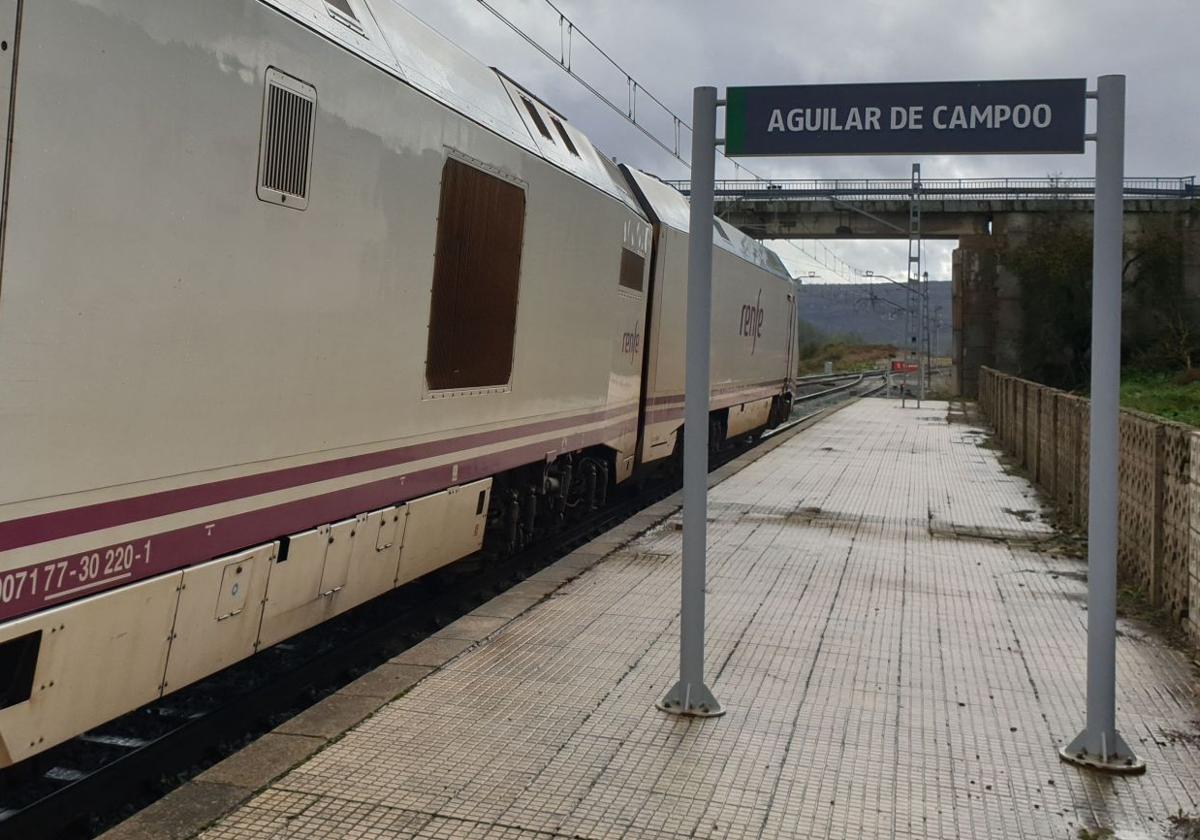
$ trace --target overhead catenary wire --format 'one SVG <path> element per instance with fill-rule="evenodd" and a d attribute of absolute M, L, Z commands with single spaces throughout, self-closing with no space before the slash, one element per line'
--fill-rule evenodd
<path fill-rule="evenodd" d="M 682 139 L 683 131 L 690 133 L 693 127 L 636 78 L 584 31 L 552 0 L 539 0 L 558 18 L 559 46 L 557 55 L 500 10 L 492 0 L 475 0 L 478 4 L 544 57 L 556 65 L 584 89 L 631 125 L 663 151 L 690 169 L 692 163 L 684 156 Z M 576 36 L 593 49 L 607 64 L 624 77 L 628 98 L 624 108 L 575 70 L 575 42 Z M 821 242 L 816 243 L 826 254 L 823 258 L 791 240 L 779 240 L 785 243 L 802 257 L 851 281 L 857 270 Z M 639 119 L 637 109 L 640 94 L 671 119 L 672 135 L 669 141 L 664 140 Z M 767 182 L 771 180 L 756 173 L 718 149 L 718 153 L 738 172 L 743 172 L 755 180 Z"/>
<path fill-rule="evenodd" d="M 573 70 L 571 59 L 572 53 L 571 44 L 567 43 L 558 57 L 508 18 L 487 0 L 476 0 L 479 4 L 545 57 L 554 62 L 586 90 L 620 116 L 628 121 L 643 134 L 667 153 L 678 159 L 686 165 L 691 165 L 679 154 L 677 136 L 674 148 L 667 145 L 643 125 L 637 122 L 632 109 L 624 110 L 588 81 Z M 637 84 L 634 80 L 598 47 L 595 47 L 605 58 L 624 74 L 631 84 Z M 573 23 L 559 13 L 560 19 L 570 33 L 579 32 Z M 594 46 L 590 38 L 580 32 L 581 36 Z M 691 130 L 690 125 L 681 123 L 686 130 Z M 647 92 L 655 102 L 659 101 Z M 646 90 L 639 85 L 637 89 Z"/>

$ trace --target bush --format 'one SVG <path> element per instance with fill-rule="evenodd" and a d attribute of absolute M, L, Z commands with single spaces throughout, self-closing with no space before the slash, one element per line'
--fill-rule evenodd
<path fill-rule="evenodd" d="M 1020 360 L 1022 375 L 1051 386 L 1072 391 L 1087 382 L 1090 356 L 1092 264 L 1092 237 L 1090 231 L 1072 227 L 1064 217 L 1056 217 L 1032 233 L 1020 247 L 1007 249 L 1001 257 L 1004 264 L 1020 281 L 1023 330 Z"/>
<path fill-rule="evenodd" d="M 1065 216 L 1053 217 L 1019 244 L 1003 251 L 1002 263 L 1019 279 L 1023 326 L 1019 374 L 1036 381 L 1070 391 L 1086 387 L 1089 379 L 1091 337 L 1092 229 L 1073 226 Z M 1182 237 L 1173 229 L 1163 227 L 1146 232 L 1126 246 L 1126 260 L 1123 271 L 1123 303 L 1122 358 L 1142 369 L 1161 371 L 1189 370 L 1200 355 L 1200 327 L 1184 293 Z"/>

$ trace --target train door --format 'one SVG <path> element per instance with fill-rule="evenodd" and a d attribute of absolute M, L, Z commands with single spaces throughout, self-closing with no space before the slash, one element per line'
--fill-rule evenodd
<path fill-rule="evenodd" d="M 797 296 L 794 290 L 787 295 L 788 306 L 790 312 L 789 319 L 787 353 L 786 387 L 790 389 L 796 378 L 796 372 L 793 366 L 796 360 L 796 352 L 798 312 Z"/>
<path fill-rule="evenodd" d="M 642 342 L 641 372 L 638 397 L 638 415 L 635 451 L 635 468 L 643 463 L 645 442 L 646 426 L 649 421 L 648 410 L 648 400 L 657 352 L 658 337 L 655 322 L 655 297 L 661 293 L 657 281 L 662 263 L 666 260 L 661 245 L 661 225 L 654 221 L 651 228 L 650 255 L 644 301 L 645 301 L 644 320 L 645 327 Z M 643 201 L 643 207 L 649 206 Z"/>

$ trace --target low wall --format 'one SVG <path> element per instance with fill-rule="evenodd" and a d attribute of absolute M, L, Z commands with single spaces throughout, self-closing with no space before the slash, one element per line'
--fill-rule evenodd
<path fill-rule="evenodd" d="M 1200 646 L 1200 430 L 1131 410 L 1120 411 L 1118 568 L 1123 579 L 1136 581 L 1154 605 L 1163 608 L 1188 631 L 1194 643 Z M 1086 530 L 1088 514 L 1088 449 L 1090 401 L 985 367 L 980 370 L 978 402 L 981 413 L 993 425 L 999 444 L 1028 470 L 1034 482 L 1053 503 L 1063 524 Z"/>

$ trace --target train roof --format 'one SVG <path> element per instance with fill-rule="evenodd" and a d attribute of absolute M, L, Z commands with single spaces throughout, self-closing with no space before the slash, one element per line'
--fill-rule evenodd
<path fill-rule="evenodd" d="M 393 0 L 265 0 L 370 61 L 378 65 L 426 95 L 641 212 L 641 208 L 626 182 L 593 144 L 562 115 L 508 77 L 476 59 Z"/>
<path fill-rule="evenodd" d="M 690 227 L 690 205 L 687 198 L 675 189 L 654 176 L 628 166 L 621 166 L 642 196 L 653 221 L 670 227 L 687 234 Z M 780 258 L 773 250 L 729 224 L 715 217 L 713 221 L 713 238 L 714 244 L 771 273 L 785 279 L 792 280 L 791 276 Z"/>

